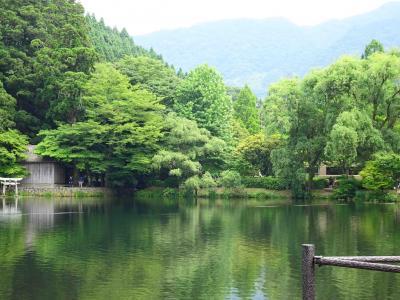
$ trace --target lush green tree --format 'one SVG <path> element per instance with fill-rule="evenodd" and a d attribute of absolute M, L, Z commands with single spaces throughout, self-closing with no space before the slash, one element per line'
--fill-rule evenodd
<path fill-rule="evenodd" d="M 286 143 L 272 155 L 275 172 L 291 181 L 290 185 L 297 196 L 303 197 L 308 195 L 313 183 L 313 179 L 325 157 L 325 149 L 328 138 L 339 114 L 344 111 L 352 108 L 355 104 L 350 100 L 353 94 L 353 83 L 357 80 L 359 72 L 357 61 L 351 58 L 345 57 L 327 68 L 311 72 L 303 81 L 295 80 L 286 80 L 274 87 L 265 101 L 265 109 L 273 114 L 266 116 L 266 124 L 267 132 L 283 134 L 286 139 Z M 277 112 L 275 116 L 272 112 Z"/>
<path fill-rule="evenodd" d="M 150 171 L 151 159 L 158 148 L 158 142 L 161 137 L 162 120 L 161 111 L 163 107 L 159 102 L 156 96 L 148 91 L 132 88 L 127 77 L 121 74 L 109 64 L 99 64 L 91 79 L 85 84 L 82 98 L 85 105 L 85 116 L 88 120 L 69 125 L 62 125 L 57 130 L 42 131 L 43 141 L 37 146 L 37 152 L 42 155 L 51 157 L 65 162 L 74 164 L 77 168 L 88 173 L 100 173 L 105 174 L 110 185 L 132 185 L 144 174 Z"/>
<path fill-rule="evenodd" d="M 204 128 L 199 128 L 195 122 L 178 116 L 174 113 L 169 113 L 165 120 L 164 137 L 162 143 L 162 148 L 153 158 L 153 167 L 160 172 L 160 178 L 164 180 L 170 177 L 175 178 L 174 183 L 178 186 L 184 182 L 189 178 L 200 175 L 206 171 L 216 172 L 222 168 L 224 163 L 223 156 L 226 146 L 225 142 L 218 138 L 214 137 Z"/>
<path fill-rule="evenodd" d="M 374 53 L 379 52 L 384 52 L 384 47 L 382 43 L 377 40 L 373 39 L 365 48 L 363 55 L 362 53 L 362 58 L 365 59 L 366 59 L 371 55 Z"/>
<path fill-rule="evenodd" d="M 56 89 L 58 90 L 58 94 L 56 99 L 50 103 L 49 109 L 47 113 L 47 119 L 55 121 L 59 121 L 67 123 L 74 123 L 82 119 L 84 114 L 84 107 L 82 99 L 82 95 L 84 90 L 84 87 L 88 79 L 88 75 L 82 72 L 66 72 L 61 76 L 61 80 L 56 82 Z"/>
<path fill-rule="evenodd" d="M 264 102 L 263 110 L 264 112 L 264 124 L 267 134 L 280 134 L 284 136 L 288 135 L 291 127 L 291 123 L 290 119 L 289 110 L 296 106 L 301 96 L 300 80 L 296 78 L 292 79 L 284 79 L 270 86 L 268 94 Z"/>
<path fill-rule="evenodd" d="M 225 86 L 222 77 L 212 68 L 206 65 L 201 65 L 189 73 L 187 77 L 178 85 L 176 95 L 174 109 L 180 115 L 191 120 L 196 121 L 199 126 L 208 130 L 214 135 L 229 141 L 230 135 L 230 120 L 232 116 L 232 103 L 231 98 L 227 95 Z"/>
<path fill-rule="evenodd" d="M 355 100 L 361 108 L 368 112 L 372 120 L 374 127 L 381 131 L 386 143 L 392 147 L 394 151 L 396 146 L 391 142 L 397 140 L 395 127 L 399 120 L 400 114 L 400 57 L 392 53 L 375 53 L 361 62 L 363 75 L 358 86 L 359 91 L 359 97 Z"/>
<path fill-rule="evenodd" d="M 16 100 L 4 90 L 2 82 L 0 80 L 0 131 L 10 128 L 15 126 L 15 112 Z"/>
<path fill-rule="evenodd" d="M 165 105 L 171 106 L 173 101 L 173 97 L 177 86 L 180 81 L 173 68 L 169 67 L 163 62 L 161 60 L 143 56 L 137 57 L 127 56 L 118 61 L 116 65 L 120 72 L 128 76 L 132 85 L 139 85 L 144 88 L 147 89 L 163 99 Z"/>
<path fill-rule="evenodd" d="M 333 127 L 331 132 L 325 149 L 326 161 L 329 165 L 341 167 L 344 173 L 348 174 L 351 167 L 357 164 L 361 165 L 370 158 L 372 154 L 379 150 L 385 149 L 384 143 L 380 131 L 373 127 L 372 121 L 367 114 L 356 109 L 352 109 L 354 110 L 342 112 L 337 119 L 336 123 Z"/>
<path fill-rule="evenodd" d="M 327 159 L 334 162 L 342 168 L 344 172 L 348 175 L 350 168 L 356 160 L 357 155 L 357 151 L 358 139 L 356 131 L 352 128 L 346 127 L 342 125 L 335 124 L 330 134 L 330 140 L 327 144 L 325 149 L 326 153 Z"/>
<path fill-rule="evenodd" d="M 237 188 L 241 187 L 241 176 L 239 172 L 231 170 L 226 170 L 221 173 L 218 183 L 223 187 L 230 188 Z"/>
<path fill-rule="evenodd" d="M 26 170 L 20 165 L 21 160 L 25 159 L 25 154 L 28 142 L 26 137 L 15 130 L 7 130 L 5 131 L 0 131 L 0 176 L 9 177 L 18 177 L 22 176 L 26 174 Z"/>
<path fill-rule="evenodd" d="M 238 160 L 236 168 L 241 174 L 246 175 L 262 175 L 267 176 L 273 174 L 272 164 L 270 156 L 272 151 L 277 148 L 281 146 L 282 140 L 280 136 L 276 135 L 267 137 L 262 133 L 258 133 L 250 136 L 241 141 L 236 148 L 236 152 L 238 157 Z"/>
<path fill-rule="evenodd" d="M 15 1 L 5 0 L 1 2 L 0 20 L 0 80 L 3 81 L 5 90 L 17 100 L 17 107 L 16 122 L 18 129 L 32 137 L 42 128 L 56 126 L 52 117 L 48 118 L 48 111 L 53 101 L 57 100 L 59 93 L 58 87 L 64 79 L 64 72 L 90 72 L 96 57 L 95 51 L 90 48 L 90 42 L 88 34 L 88 28 L 83 15 L 84 11 L 83 7 L 77 2 L 64 0 L 50 1 Z"/>
<path fill-rule="evenodd" d="M 381 152 L 375 155 L 373 159 L 367 162 L 365 168 L 359 173 L 362 177 L 362 185 L 366 188 L 370 190 L 377 191 L 383 191 L 389 189 L 393 189 L 400 181 L 400 155 L 393 153 L 389 153 Z"/>
<path fill-rule="evenodd" d="M 161 60 L 161 56 L 156 54 L 153 50 L 147 50 L 135 44 L 132 38 L 126 30 L 126 29 L 119 30 L 115 28 L 111 28 L 105 25 L 103 18 L 97 21 L 94 15 L 86 15 L 86 21 L 89 27 L 89 35 L 91 42 L 102 61 L 113 62 L 118 60 L 127 55 L 130 56 L 147 56 Z"/>
<path fill-rule="evenodd" d="M 43 137 L 43 141 L 38 144 L 35 150 L 40 155 L 53 158 L 59 161 L 75 166 L 78 170 L 85 171 L 88 175 L 105 173 L 108 167 L 109 162 L 107 158 L 108 151 L 106 138 L 109 128 L 91 120 L 84 122 L 79 122 L 72 124 L 65 124 L 60 126 L 54 130 L 49 130 L 41 131 L 39 135 Z"/>
<path fill-rule="evenodd" d="M 237 99 L 234 103 L 234 115 L 244 126 L 252 135 L 260 131 L 260 118 L 259 113 L 257 107 L 256 109 L 257 98 L 252 92 L 250 88 L 246 85 L 240 92 Z"/>

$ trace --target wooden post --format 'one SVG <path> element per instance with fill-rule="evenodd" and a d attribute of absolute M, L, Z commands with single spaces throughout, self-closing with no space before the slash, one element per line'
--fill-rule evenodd
<path fill-rule="evenodd" d="M 314 245 L 310 244 L 302 244 L 302 268 L 303 290 L 303 300 L 315 300 L 315 284 L 314 263 L 315 249 Z"/>

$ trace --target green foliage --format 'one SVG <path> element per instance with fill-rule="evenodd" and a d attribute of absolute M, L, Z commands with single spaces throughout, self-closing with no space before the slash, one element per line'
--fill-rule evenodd
<path fill-rule="evenodd" d="M 86 15 L 86 21 L 89 27 L 89 35 L 91 42 L 102 61 L 114 62 L 120 59 L 127 55 L 138 56 L 146 56 L 157 59 L 161 59 L 161 56 L 157 55 L 153 50 L 149 51 L 135 44 L 132 38 L 126 30 L 118 31 L 118 29 L 114 28 L 113 29 L 105 25 L 103 18 L 97 21 L 94 15 Z"/>
<path fill-rule="evenodd" d="M 15 130 L 8 130 L 6 131 L 0 131 L 0 176 L 9 177 L 18 177 L 22 176 L 26 174 L 26 170 L 18 163 L 25 158 L 25 154 L 28 142 L 26 137 Z"/>
<path fill-rule="evenodd" d="M 17 128 L 32 137 L 42 128 L 54 127 L 59 115 L 54 116 L 48 112 L 53 102 L 62 102 L 66 98 L 58 99 L 69 93 L 63 83 L 67 72 L 77 72 L 90 73 L 97 54 L 90 47 L 90 42 L 88 34 L 88 28 L 83 15 L 84 10 L 82 6 L 74 1 L 61 0 L 57 1 L 12 1 L 6 0 L 2 2 L 0 30 L 0 80 L 4 82 L 5 91 L 17 100 L 17 111 L 16 120 Z M 70 114 L 68 105 L 62 105 L 63 109 L 58 106 L 57 111 L 67 116 Z M 71 110 L 77 109 L 75 104 L 71 106 Z M 75 98 L 68 101 L 79 100 Z"/>
<path fill-rule="evenodd" d="M 74 124 L 67 124 L 59 126 L 56 130 L 41 131 L 39 136 L 43 137 L 43 141 L 36 146 L 36 153 L 46 157 L 50 157 L 55 159 L 75 166 L 82 171 L 90 171 L 91 173 L 100 174 L 106 171 L 108 163 L 107 154 L 107 148 L 105 139 L 108 128 L 94 121 L 90 120 L 85 122 L 78 122 Z"/>
<path fill-rule="evenodd" d="M 177 86 L 180 81 L 180 79 L 175 73 L 174 69 L 170 67 L 160 60 L 143 56 L 137 57 L 127 56 L 122 59 L 115 64 L 119 70 L 128 77 L 132 85 L 138 85 L 152 92 L 163 100 L 164 104 L 171 106 L 173 101 L 173 97 Z"/>
<path fill-rule="evenodd" d="M 270 176 L 260 177 L 255 177 L 245 176 L 247 177 L 242 177 L 241 181 L 243 185 L 247 188 L 262 188 L 272 190 L 283 190 L 287 189 L 287 182 L 279 178 Z"/>
<path fill-rule="evenodd" d="M 242 183 L 241 180 L 241 176 L 238 172 L 230 170 L 224 170 L 220 175 L 220 177 L 218 181 L 219 185 L 226 188 L 237 188 L 241 187 Z"/>
<path fill-rule="evenodd" d="M 177 113 L 186 118 L 196 121 L 199 126 L 208 130 L 215 136 L 228 140 L 230 136 L 229 130 L 230 126 L 230 121 L 232 114 L 232 103 L 231 98 L 227 95 L 225 86 L 222 77 L 212 68 L 206 65 L 201 65 L 189 73 L 187 77 L 178 85 L 176 95 L 174 108 Z"/>
<path fill-rule="evenodd" d="M 387 153 L 381 152 L 374 155 L 373 159 L 367 162 L 365 168 L 359 173 L 362 177 L 362 184 L 364 188 L 374 191 L 379 191 L 383 192 L 385 190 L 391 189 L 396 186 L 400 181 L 400 155 L 393 153 Z"/>
<path fill-rule="evenodd" d="M 293 192 L 300 195 L 307 194 L 312 187 L 312 180 L 320 165 L 324 161 L 333 166 L 340 166 L 346 174 L 352 166 L 364 164 L 374 152 L 385 149 L 397 150 L 399 137 L 398 124 L 400 101 L 400 61 L 398 56 L 393 53 L 373 53 L 365 59 L 344 57 L 328 67 L 320 70 L 314 70 L 301 81 L 297 79 L 291 80 L 285 80 L 271 87 L 269 94 L 265 101 L 264 107 L 265 115 L 265 126 L 268 133 L 281 133 L 285 138 L 286 143 L 282 144 L 281 149 L 272 150 L 271 156 L 276 176 L 289 179 Z"/>
<path fill-rule="evenodd" d="M 241 174 L 258 175 L 273 175 L 272 164 L 270 157 L 272 151 L 277 148 L 283 143 L 279 135 L 267 137 L 262 133 L 257 133 L 259 134 L 252 135 L 244 139 L 240 142 L 236 148 L 238 159 L 236 168 Z"/>
<path fill-rule="evenodd" d="M 328 187 L 328 179 L 324 178 L 314 178 L 313 181 L 313 188 L 316 189 L 323 189 Z"/>
<path fill-rule="evenodd" d="M 157 144 L 161 136 L 162 121 L 161 113 L 162 107 L 154 95 L 147 91 L 134 89 L 130 86 L 128 78 L 120 73 L 109 64 L 99 64 L 91 79 L 84 85 L 83 98 L 86 107 L 85 116 L 87 120 L 68 125 L 61 125 L 57 129 L 44 131 L 39 134 L 43 139 L 36 149 L 36 153 L 69 163 L 90 174 L 105 174 L 110 185 L 132 185 L 136 183 L 136 178 L 150 171 L 151 159 L 158 148 Z"/>
<path fill-rule="evenodd" d="M 327 144 L 325 149 L 327 158 L 331 161 L 335 162 L 343 168 L 348 175 L 350 166 L 355 162 L 357 154 L 357 133 L 351 128 L 346 127 L 338 124 L 335 124 L 330 134 L 330 140 Z"/>
<path fill-rule="evenodd" d="M 360 190 L 361 186 L 361 185 L 360 181 L 352 177 L 342 177 L 338 179 L 338 187 L 334 189 L 334 192 L 332 196 L 334 199 L 341 200 L 349 200 L 354 199 L 358 190 Z"/>
<path fill-rule="evenodd" d="M 256 107 L 257 98 L 252 92 L 250 88 L 246 85 L 243 89 L 241 89 L 234 104 L 234 115 L 243 125 L 247 129 L 249 133 L 254 134 L 258 133 L 260 130 L 260 122 L 259 113 Z"/>
<path fill-rule="evenodd" d="M 384 47 L 380 41 L 373 39 L 365 48 L 363 55 L 362 53 L 362 58 L 365 59 L 366 59 L 371 55 L 374 53 L 379 52 L 384 52 Z"/>
<path fill-rule="evenodd" d="M 214 172 L 219 169 L 224 165 L 224 152 L 227 145 L 221 139 L 214 137 L 204 128 L 199 128 L 195 122 L 178 116 L 174 113 L 169 113 L 164 121 L 164 137 L 162 141 L 162 148 L 152 159 L 154 169 L 158 170 L 162 179 L 172 176 L 177 178 L 176 184 L 178 185 L 184 182 L 189 178 L 200 174 L 205 171 L 209 171 Z"/>
<path fill-rule="evenodd" d="M 381 134 L 378 129 L 374 128 L 372 121 L 366 112 L 363 112 L 356 109 L 352 109 L 354 110 L 342 112 L 337 119 L 330 134 L 330 138 L 325 149 L 326 159 L 331 166 L 338 166 L 342 168 L 344 173 L 348 173 L 349 168 L 357 162 L 360 163 L 370 158 L 373 153 L 384 148 L 384 142 Z"/>
<path fill-rule="evenodd" d="M 4 90 L 2 82 L 0 80 L 0 131 L 2 131 L 15 126 L 15 120 L 14 122 L 15 112 L 16 100 L 11 96 Z"/>
<path fill-rule="evenodd" d="M 201 188 L 211 188 L 216 187 L 217 183 L 216 182 L 212 176 L 209 172 L 205 172 L 202 176 L 200 184 Z"/>

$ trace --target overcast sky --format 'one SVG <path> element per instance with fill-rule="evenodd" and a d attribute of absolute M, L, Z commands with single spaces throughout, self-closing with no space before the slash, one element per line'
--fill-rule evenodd
<path fill-rule="evenodd" d="M 252 18 L 285 17 L 300 25 L 314 25 L 332 19 L 340 19 L 372 10 L 391 0 L 276 0 L 272 1 L 268 0 L 130 0 L 79 0 L 89 13 L 94 13 L 98 18 L 103 17 L 107 25 L 116 26 L 121 30 L 124 26 L 131 35 L 138 35 L 166 29 L 172 29 L 190 26 L 199 23 L 210 21 L 237 18 Z"/>

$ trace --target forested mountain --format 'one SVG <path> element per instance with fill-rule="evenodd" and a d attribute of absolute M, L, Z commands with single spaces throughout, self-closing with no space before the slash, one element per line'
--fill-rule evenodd
<path fill-rule="evenodd" d="M 115 61 L 122 58 L 126 55 L 141 56 L 148 56 L 154 58 L 161 58 L 161 56 L 156 53 L 152 49 L 148 50 L 135 44 L 132 38 L 126 30 L 126 29 L 119 30 L 105 25 L 103 19 L 97 20 L 94 15 L 87 15 L 86 20 L 89 26 L 89 36 L 92 44 L 102 60 L 111 61 Z"/>
<path fill-rule="evenodd" d="M 394 2 L 385 5 L 378 9 L 369 13 L 341 20 L 327 22 L 316 26 L 306 27 L 298 26 L 284 19 L 248 20 L 230 20 L 201 24 L 189 28 L 157 32 L 147 35 L 134 37 L 137 43 L 146 47 L 152 47 L 170 63 L 187 71 L 202 63 L 208 63 L 221 71 L 228 85 L 242 86 L 246 83 L 250 85 L 259 97 L 265 95 L 269 84 L 283 77 L 298 75 L 302 76 L 312 68 L 325 66 L 331 63 L 343 54 L 355 54 L 360 55 L 365 45 L 373 39 L 378 39 L 387 47 L 400 46 L 400 36 L 397 31 L 400 26 L 400 2 Z"/>

